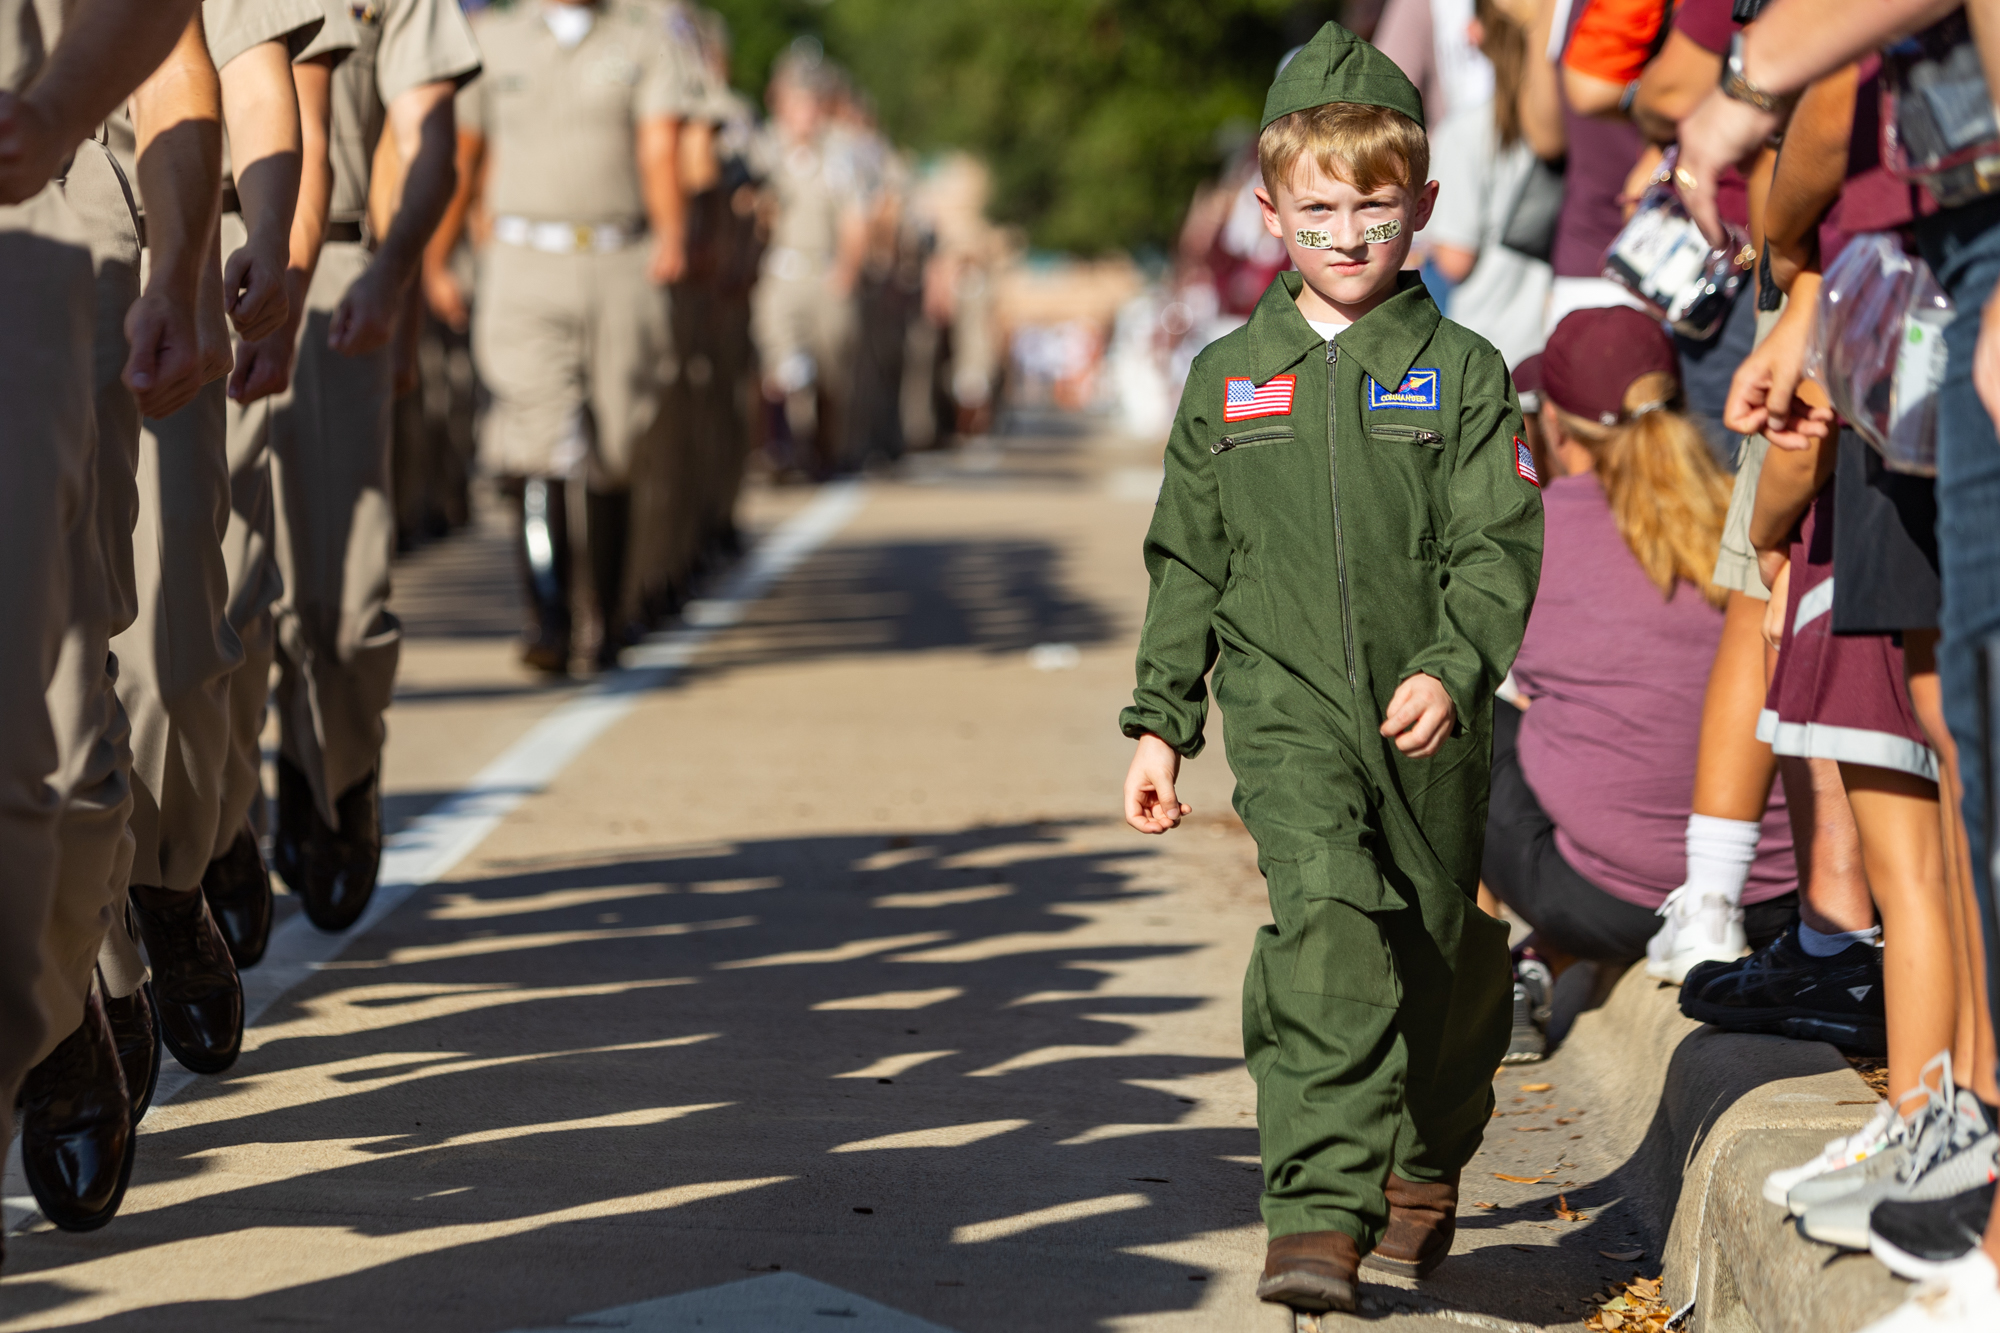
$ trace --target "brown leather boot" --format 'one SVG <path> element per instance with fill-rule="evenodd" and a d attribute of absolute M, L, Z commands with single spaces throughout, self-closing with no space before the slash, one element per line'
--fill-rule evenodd
<path fill-rule="evenodd" d="M 1356 1240 L 1342 1232 L 1332 1230 L 1293 1234 L 1270 1240 L 1264 1274 L 1256 1289 L 1260 1300 L 1283 1304 L 1297 1311 L 1319 1313 L 1331 1310 L 1354 1311 L 1356 1303 L 1356 1278 L 1360 1257 Z"/>
<path fill-rule="evenodd" d="M 1390 1208 L 1387 1228 L 1373 1251 L 1361 1262 L 1364 1267 L 1409 1278 L 1423 1278 L 1432 1272 L 1449 1255 L 1455 1232 L 1455 1217 L 1459 1188 L 1458 1172 L 1437 1183 L 1412 1182 L 1390 1173 L 1385 1189 Z"/>

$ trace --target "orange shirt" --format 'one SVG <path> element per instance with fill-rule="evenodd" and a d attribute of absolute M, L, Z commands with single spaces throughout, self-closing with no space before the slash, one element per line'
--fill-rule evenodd
<path fill-rule="evenodd" d="M 1638 78 L 1659 47 L 1667 18 L 1673 7 L 1672 0 L 1585 0 L 1587 6 L 1578 20 L 1563 54 L 1564 66 L 1609 83 L 1625 85 Z"/>

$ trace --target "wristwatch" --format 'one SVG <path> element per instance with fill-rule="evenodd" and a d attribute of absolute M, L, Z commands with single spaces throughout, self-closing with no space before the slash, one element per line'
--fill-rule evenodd
<path fill-rule="evenodd" d="M 1740 30 L 1732 35 L 1726 58 L 1722 66 L 1719 83 L 1722 93 L 1727 97 L 1768 113 L 1783 115 L 1797 101 L 1798 93 L 1778 95 L 1770 93 L 1756 86 L 1745 77 L 1743 59 L 1744 33 Z"/>

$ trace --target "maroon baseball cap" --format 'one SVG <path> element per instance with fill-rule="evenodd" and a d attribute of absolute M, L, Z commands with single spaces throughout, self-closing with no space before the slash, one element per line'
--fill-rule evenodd
<path fill-rule="evenodd" d="M 1533 411 L 1538 409 L 1544 386 L 1543 369 L 1543 353 L 1537 352 L 1522 360 L 1512 371 L 1512 381 L 1524 411 Z"/>
<path fill-rule="evenodd" d="M 1658 319 L 1631 308 L 1619 306 L 1577 310 L 1564 317 L 1552 332 L 1541 356 L 1541 387 L 1546 398 L 1564 412 L 1605 425 L 1616 424 L 1624 413 L 1624 393 L 1635 380 L 1648 373 L 1665 372 L 1679 382 L 1680 372 L 1676 349 Z"/>

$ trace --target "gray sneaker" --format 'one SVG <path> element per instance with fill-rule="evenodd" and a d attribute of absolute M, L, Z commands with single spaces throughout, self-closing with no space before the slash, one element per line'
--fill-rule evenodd
<path fill-rule="evenodd" d="M 1851 1191 L 1808 1208 L 1800 1218 L 1800 1228 L 1809 1238 L 1849 1250 L 1866 1250 L 1869 1245 L 1869 1217 L 1877 1203 L 1888 1201 L 1922 1201 L 1944 1199 L 1992 1180 L 2000 1142 L 1980 1103 L 1970 1092 L 1955 1090 L 1949 1101 L 1935 1095 L 1901 1169 L 1893 1175 L 1881 1175 Z"/>
<path fill-rule="evenodd" d="M 1864 1189 L 1878 1181 L 1893 1181 L 1909 1159 L 1911 1139 L 1907 1130 L 1877 1152 L 1849 1166 L 1801 1181 L 1788 1191 L 1785 1202 L 1789 1212 L 1796 1217 L 1805 1215 L 1807 1211 Z M 1907 1127 L 1909 1122 L 1899 1122 Z"/>

